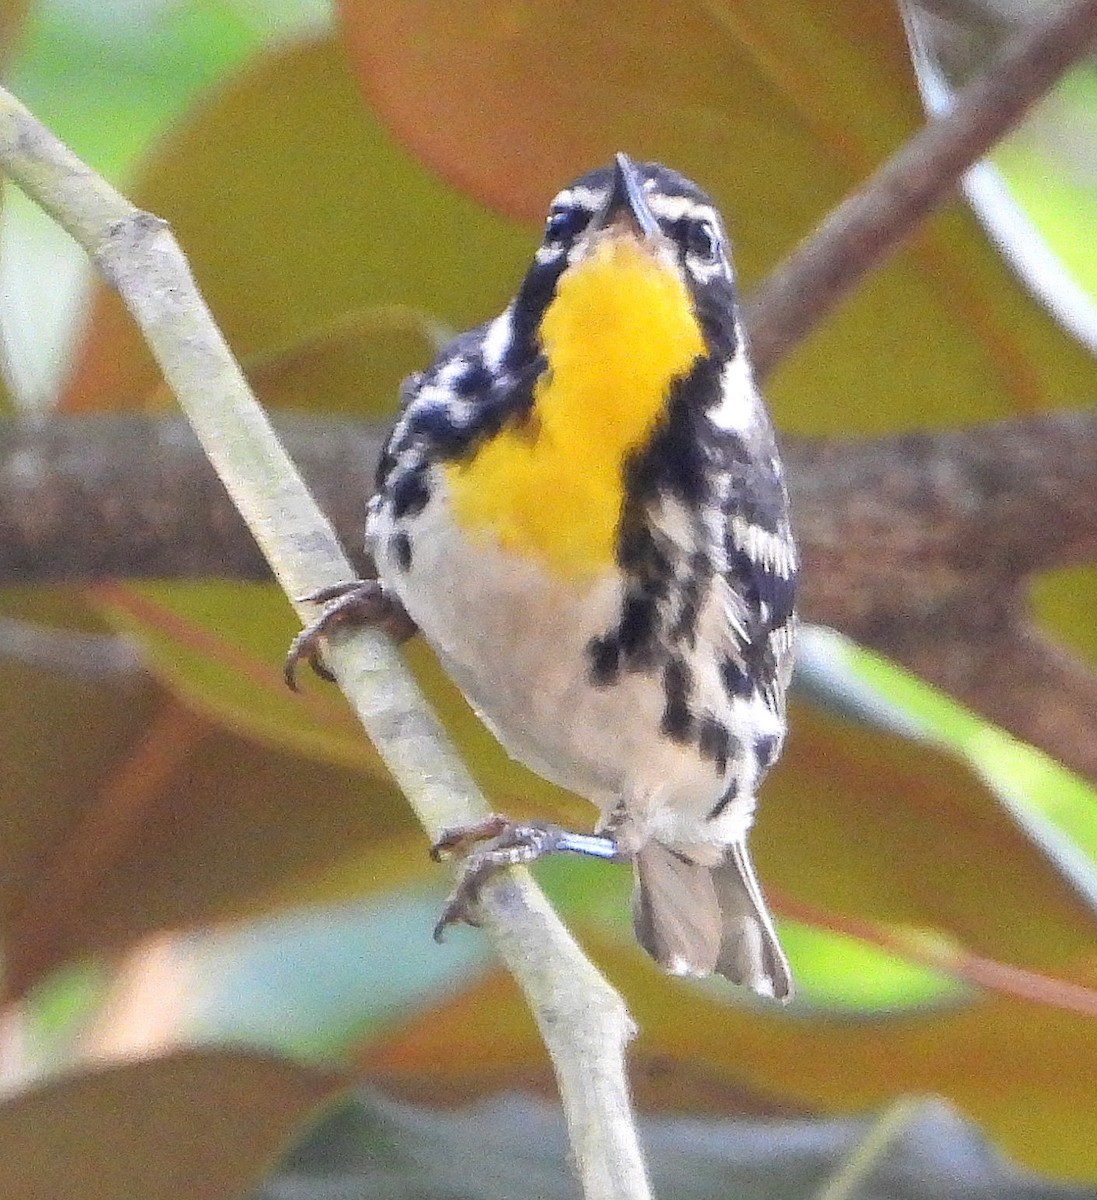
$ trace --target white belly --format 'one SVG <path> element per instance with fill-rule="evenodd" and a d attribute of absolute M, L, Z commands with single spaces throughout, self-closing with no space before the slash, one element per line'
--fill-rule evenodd
<path fill-rule="evenodd" d="M 691 745 L 678 743 L 659 732 L 666 702 L 660 673 L 624 672 L 615 683 L 600 687 L 591 682 L 587 647 L 590 639 L 611 629 L 619 619 L 623 595 L 623 578 L 615 568 L 586 584 L 560 583 L 533 561 L 517 558 L 489 541 L 471 541 L 452 524 L 444 495 L 444 484 L 436 473 L 432 481 L 432 500 L 420 514 L 399 524 L 411 538 L 411 567 L 402 570 L 388 549 L 394 527 L 384 506 L 371 516 L 369 539 L 382 580 L 400 599 L 477 713 L 516 760 L 595 803 L 605 816 L 622 800 L 641 840 L 654 836 L 671 845 L 706 843 L 724 845 L 749 827 L 754 805 L 752 785 L 716 822 L 705 819 L 738 772 L 735 762 L 722 774 Z M 723 695 L 713 664 L 712 686 Z"/>

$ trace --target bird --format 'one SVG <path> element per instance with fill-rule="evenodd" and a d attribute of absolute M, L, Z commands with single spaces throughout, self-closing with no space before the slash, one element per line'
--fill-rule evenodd
<path fill-rule="evenodd" d="M 419 630 L 478 715 L 514 759 L 593 803 L 599 814 L 591 834 L 498 816 L 441 837 L 433 853 L 463 852 L 463 870 L 435 931 L 461 919 L 475 925 L 478 889 L 499 868 L 566 851 L 632 864 L 632 923 L 639 944 L 670 975 L 722 976 L 763 996 L 788 1001 L 793 981 L 747 847 L 759 786 L 783 747 L 795 641 L 797 560 L 784 474 L 771 421 L 753 377 L 724 224 L 710 196 L 676 170 L 618 153 L 611 164 L 580 176 L 552 199 L 541 241 L 514 297 L 501 314 L 450 341 L 427 368 L 406 380 L 367 512 L 366 541 L 378 574 L 315 594 L 321 615 L 294 640 L 287 658 L 287 680 L 304 657 L 323 675 L 321 639 L 342 621 L 378 621 L 400 638 Z"/>

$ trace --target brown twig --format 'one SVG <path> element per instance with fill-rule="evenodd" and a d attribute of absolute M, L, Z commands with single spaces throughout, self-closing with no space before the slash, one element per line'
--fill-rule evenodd
<path fill-rule="evenodd" d="M 755 368 L 762 378 L 860 283 L 861 279 L 893 251 L 951 192 L 964 172 L 977 162 L 1071 66 L 1081 60 L 1097 36 L 1097 1 L 1076 0 L 1012 37 L 985 73 L 958 93 L 949 114 L 931 120 L 863 185 L 843 201 L 783 264 L 776 269 L 751 298 L 745 315 Z"/>
<path fill-rule="evenodd" d="M 888 951 L 907 961 L 917 962 L 967 984 L 1021 1000 L 1090 1017 L 1097 1017 L 1097 990 L 1066 980 L 1059 979 L 975 955 L 961 947 L 934 944 L 923 937 L 854 917 L 836 915 L 810 904 L 777 894 L 771 894 L 774 908 L 780 915 L 841 934 Z"/>

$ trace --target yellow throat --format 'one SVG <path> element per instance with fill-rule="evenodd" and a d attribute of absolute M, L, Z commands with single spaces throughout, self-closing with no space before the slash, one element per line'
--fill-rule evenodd
<path fill-rule="evenodd" d="M 578 580 L 602 573 L 613 563 L 616 534 L 623 503 L 622 467 L 627 455 L 646 441 L 664 411 L 672 381 L 686 374 L 705 347 L 687 288 L 677 272 L 656 260 L 633 236 L 610 236 L 601 240 L 587 257 L 564 272 L 540 325 L 540 338 L 548 366 L 535 383 L 532 424 L 507 429 L 484 443 L 470 459 L 444 464 L 455 520 L 474 539 L 493 542 L 510 552 L 536 558 L 556 577 Z"/>

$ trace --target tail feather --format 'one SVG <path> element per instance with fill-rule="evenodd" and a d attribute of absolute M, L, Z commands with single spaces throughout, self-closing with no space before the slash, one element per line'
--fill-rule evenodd
<path fill-rule="evenodd" d="M 672 974 L 706 976 L 715 971 L 722 941 L 720 911 L 711 869 L 697 864 L 656 842 L 649 842 L 638 851 L 634 860 L 633 926 L 637 939 L 662 968 Z"/>
<path fill-rule="evenodd" d="M 749 987 L 757 993 L 786 1002 L 792 997 L 793 988 L 790 967 L 778 939 L 745 843 L 740 842 L 732 845 L 724 862 L 714 870 L 714 882 L 723 918 L 723 938 L 715 971 L 733 981 Z"/>
<path fill-rule="evenodd" d="M 633 924 L 638 941 L 664 969 L 671 973 L 705 976 L 717 973 L 764 996 L 786 1001 L 792 996 L 791 973 L 768 912 L 745 843 L 732 844 L 725 860 L 714 868 L 698 864 L 658 843 L 648 843 L 637 853 L 634 864 L 636 883 L 633 902 Z"/>

